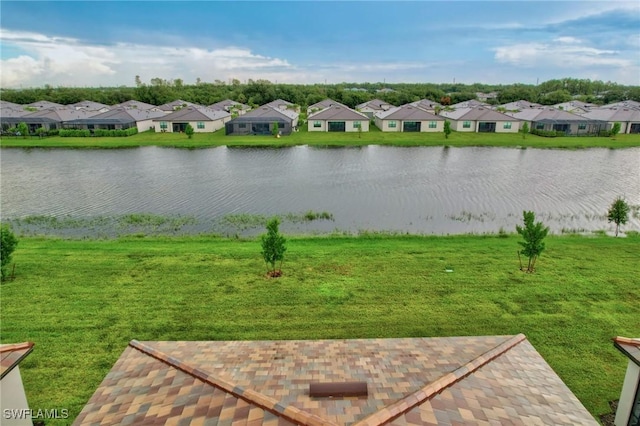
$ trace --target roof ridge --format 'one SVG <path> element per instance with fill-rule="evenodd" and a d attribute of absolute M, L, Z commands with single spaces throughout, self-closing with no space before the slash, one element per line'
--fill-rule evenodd
<path fill-rule="evenodd" d="M 460 367 L 452 372 L 448 373 L 415 392 L 409 395 L 355 423 L 351 426 L 376 426 L 388 423 L 426 401 L 447 388 L 451 386 L 508 351 L 526 339 L 525 334 L 518 334 L 503 342 Z"/>
<path fill-rule="evenodd" d="M 0 345 L 0 353 L 19 350 L 32 348 L 35 344 L 32 342 L 21 342 L 23 343 L 10 344 L 6 344 Z"/>
<path fill-rule="evenodd" d="M 231 394 L 236 397 L 255 405 L 280 417 L 283 417 L 290 421 L 297 424 L 311 426 L 337 426 L 337 424 L 313 414 L 307 412 L 290 405 L 283 405 L 277 400 L 254 390 L 235 385 L 198 368 L 193 367 L 150 346 L 144 344 L 134 339 L 129 342 L 129 346 L 147 355 L 221 390 Z"/>
<path fill-rule="evenodd" d="M 618 336 L 614 338 L 613 337 L 613 341 L 617 343 L 626 344 L 634 346 L 640 347 L 640 339 L 630 338 Z"/>

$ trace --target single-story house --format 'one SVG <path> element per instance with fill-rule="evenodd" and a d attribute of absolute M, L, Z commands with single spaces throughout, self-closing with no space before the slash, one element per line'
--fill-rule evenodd
<path fill-rule="evenodd" d="M 208 109 L 204 107 L 186 106 L 162 117 L 153 119 L 154 126 L 156 131 L 165 132 L 184 132 L 189 123 L 196 133 L 207 132 L 214 132 L 224 127 L 227 122 L 231 119 L 231 114 L 225 111 Z"/>
<path fill-rule="evenodd" d="M 0 410 L 1 422 L 3 426 L 32 426 L 33 424 L 30 411 L 19 368 L 19 364 L 33 349 L 35 343 L 29 342 L 14 344 L 0 344 Z"/>
<path fill-rule="evenodd" d="M 335 132 L 356 132 L 360 131 L 365 132 L 369 132 L 369 118 L 364 114 L 351 109 L 343 105 L 333 105 L 325 108 L 308 116 L 308 131 Z"/>
<path fill-rule="evenodd" d="M 114 108 L 118 108 L 122 107 L 130 109 L 148 110 L 161 111 L 157 106 L 135 100 L 129 100 L 122 103 L 116 104 L 111 107 Z"/>
<path fill-rule="evenodd" d="M 115 424 L 142 424 L 273 425 L 354 426 L 452 424 L 520 424 L 597 426 L 597 422 L 524 336 L 506 336 L 262 341 L 131 341 L 75 420 L 74 425 Z"/>
<path fill-rule="evenodd" d="M 428 99 L 421 99 L 421 100 L 410 103 L 409 105 L 415 106 L 426 111 L 431 113 L 435 113 L 437 109 L 438 110 L 441 110 L 443 106 L 439 103 Z"/>
<path fill-rule="evenodd" d="M 9 128 L 15 126 L 21 122 L 27 123 L 30 133 L 34 133 L 38 129 L 42 127 L 48 130 L 53 130 L 62 128 L 64 123 L 74 120 L 89 118 L 99 113 L 95 111 L 78 110 L 71 108 L 61 107 L 39 110 L 25 115 L 14 117 L 3 117 L 1 118 L 3 128 L 8 125 Z"/>
<path fill-rule="evenodd" d="M 218 110 L 222 110 L 228 112 L 232 114 L 242 115 L 252 108 L 248 105 L 244 104 L 228 99 L 212 104 L 208 106 L 209 109 Z"/>
<path fill-rule="evenodd" d="M 640 425 L 640 339 L 634 339 L 622 337 L 617 337 L 613 339 L 615 347 L 628 357 L 628 365 L 617 408 L 614 423 L 617 426 L 636 426 Z"/>
<path fill-rule="evenodd" d="M 553 105 L 554 108 L 577 114 L 583 114 L 587 112 L 592 108 L 599 107 L 595 104 L 591 103 L 587 103 L 580 101 L 575 100 L 572 101 L 560 103 Z"/>
<path fill-rule="evenodd" d="M 375 113 L 388 110 L 395 106 L 387 102 L 378 99 L 374 99 L 369 101 L 356 105 L 355 109 L 360 112 L 366 114 L 370 119 L 374 118 Z"/>
<path fill-rule="evenodd" d="M 485 106 L 479 106 L 471 108 L 459 108 L 452 111 L 442 111 L 440 115 L 444 117 L 450 121 L 452 130 L 462 132 L 506 133 L 517 133 L 520 128 L 520 119 L 507 115 L 503 114 Z"/>
<path fill-rule="evenodd" d="M 85 100 L 72 104 L 66 106 L 74 108 L 78 110 L 82 109 L 88 111 L 95 111 L 99 113 L 103 113 L 110 110 L 112 108 L 107 105 L 97 102 Z"/>
<path fill-rule="evenodd" d="M 226 135 L 271 135 L 276 124 L 280 135 L 289 135 L 293 130 L 297 130 L 298 122 L 298 113 L 290 109 L 281 109 L 267 104 L 252 110 L 226 123 Z"/>
<path fill-rule="evenodd" d="M 498 93 L 496 92 L 485 93 L 481 92 L 476 92 L 476 97 L 479 101 L 484 102 L 498 98 Z"/>
<path fill-rule="evenodd" d="M 519 100 L 495 106 L 494 109 L 498 110 L 515 112 L 525 110 L 525 109 L 536 108 L 542 107 L 542 105 L 537 103 L 530 102 L 525 100 Z"/>
<path fill-rule="evenodd" d="M 68 128 L 84 129 L 92 131 L 97 129 L 114 130 L 122 130 L 137 127 L 139 133 L 150 130 L 156 125 L 153 120 L 162 117 L 166 117 L 165 113 L 161 111 L 131 109 L 120 107 L 87 118 L 73 120 L 63 123 L 63 127 Z"/>
<path fill-rule="evenodd" d="M 445 118 L 434 114 L 411 104 L 392 108 L 387 111 L 378 112 L 375 116 L 375 123 L 378 128 L 384 132 L 442 132 L 444 127 Z"/>
<path fill-rule="evenodd" d="M 300 107 L 292 103 L 285 100 L 280 99 L 276 99 L 276 100 L 270 102 L 264 105 L 265 106 L 271 107 L 282 110 L 288 110 L 296 112 L 298 115 L 300 112 Z"/>
<path fill-rule="evenodd" d="M 602 108 L 592 109 L 588 112 L 580 115 L 591 120 L 603 121 L 607 123 L 606 129 L 610 130 L 616 122 L 619 122 L 621 126 L 620 131 L 621 134 L 628 134 L 632 133 L 636 134 L 640 133 L 640 109 L 626 108 L 617 108 Z"/>
<path fill-rule="evenodd" d="M 158 106 L 157 108 L 163 111 L 168 114 L 186 107 L 193 107 L 202 108 L 202 105 L 198 105 L 194 103 L 181 100 L 177 100 Z"/>
<path fill-rule="evenodd" d="M 349 107 L 339 102 L 335 101 L 331 99 L 326 99 L 324 100 L 311 105 L 307 108 L 307 114 L 308 116 L 326 108 L 334 106 L 339 106 L 347 108 L 349 108 Z"/>
<path fill-rule="evenodd" d="M 562 132 L 568 135 L 598 134 L 602 130 L 606 129 L 606 122 L 596 120 L 592 120 L 582 116 L 552 107 L 543 107 L 539 108 L 532 108 L 518 112 L 508 112 L 505 114 L 528 123 L 531 130 L 536 130 Z"/>
<path fill-rule="evenodd" d="M 450 108 L 454 109 L 469 108 L 473 108 L 483 106 L 489 107 L 491 106 L 487 103 L 473 99 L 472 100 L 464 101 L 451 105 L 450 104 Z"/>
<path fill-rule="evenodd" d="M 0 126 L 3 132 L 8 130 L 8 129 L 16 126 L 21 121 L 20 118 L 27 115 L 32 114 L 32 112 L 24 110 L 19 104 L 17 109 L 9 106 L 5 107 L 3 106 L 0 110 Z"/>

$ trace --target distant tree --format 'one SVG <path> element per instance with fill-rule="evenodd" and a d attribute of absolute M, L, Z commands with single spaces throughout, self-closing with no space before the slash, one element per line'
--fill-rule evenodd
<path fill-rule="evenodd" d="M 620 132 L 621 128 L 621 123 L 619 122 L 615 122 L 610 132 L 610 135 L 614 137 Z"/>
<path fill-rule="evenodd" d="M 2 224 L 0 230 L 0 279 L 4 281 L 7 277 L 6 267 L 10 264 L 12 255 L 18 243 L 18 241 L 8 224 Z"/>
<path fill-rule="evenodd" d="M 24 122 L 20 122 L 17 126 L 17 132 L 18 132 L 23 136 L 21 137 L 26 138 L 29 134 L 29 129 L 26 123 Z"/>
<path fill-rule="evenodd" d="M 522 250 L 518 251 L 518 258 L 522 254 L 528 258 L 528 264 L 526 269 L 523 269 L 522 263 L 520 260 L 520 269 L 532 274 L 535 270 L 535 263 L 538 257 L 545 248 L 544 239 L 547 235 L 550 229 L 541 222 L 535 223 L 535 214 L 531 211 L 523 211 L 524 226 L 522 227 L 516 224 L 516 230 L 523 238 L 525 242 L 517 242 L 523 247 Z"/>
<path fill-rule="evenodd" d="M 192 138 L 194 133 L 194 128 L 190 125 L 192 124 L 187 124 L 185 128 L 185 133 L 188 137 L 190 139 Z"/>
<path fill-rule="evenodd" d="M 443 96 L 442 98 L 441 96 L 440 103 L 443 105 L 450 105 L 451 103 L 451 97 L 447 96 Z"/>
<path fill-rule="evenodd" d="M 449 120 L 445 120 L 444 125 L 444 130 L 443 130 L 445 137 L 447 140 L 452 131 L 451 128 L 451 124 Z"/>
<path fill-rule="evenodd" d="M 616 225 L 615 235 L 617 238 L 619 231 L 619 226 L 627 223 L 629 216 L 630 207 L 626 201 L 622 197 L 618 197 L 612 204 L 609 209 L 607 215 L 609 223 L 613 221 Z"/>
<path fill-rule="evenodd" d="M 526 138 L 526 134 L 529 133 L 529 126 L 527 122 L 525 122 L 520 130 L 520 131 L 522 134 L 522 138 L 524 139 Z"/>
<path fill-rule="evenodd" d="M 279 226 L 280 222 L 278 218 L 274 217 L 266 224 L 267 233 L 261 236 L 262 254 L 264 260 L 267 267 L 267 274 L 271 277 L 278 277 L 282 275 L 281 268 L 284 257 L 284 254 L 287 250 L 285 237 L 279 233 Z M 276 263 L 279 262 L 278 270 L 276 268 Z"/>

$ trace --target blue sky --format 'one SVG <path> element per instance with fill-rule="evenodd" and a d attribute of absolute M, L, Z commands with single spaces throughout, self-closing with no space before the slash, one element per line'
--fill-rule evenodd
<path fill-rule="evenodd" d="M 330 1 L 139 1 L 2 1 L 0 6 L 1 87 L 81 86 L 133 86 L 136 74 L 146 83 L 152 78 L 181 79 L 188 84 L 197 81 L 264 79 L 286 83 L 389 82 L 448 82 L 500 84 L 527 83 L 565 77 L 596 79 L 640 86 L 640 2 L 608 1 L 367 1 L 344 2 Z"/>

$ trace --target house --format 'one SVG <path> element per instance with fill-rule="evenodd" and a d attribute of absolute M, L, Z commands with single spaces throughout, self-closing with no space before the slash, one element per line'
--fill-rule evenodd
<path fill-rule="evenodd" d="M 76 110 L 72 108 L 56 107 L 57 108 L 44 109 L 33 112 L 17 117 L 2 117 L 2 125 L 15 126 L 22 121 L 28 125 L 30 133 L 34 133 L 38 129 L 42 127 L 46 130 L 54 130 L 62 128 L 64 123 L 74 120 L 89 118 L 99 113 L 95 111 Z"/>
<path fill-rule="evenodd" d="M 209 132 L 214 132 L 224 127 L 227 122 L 231 119 L 231 114 L 225 111 L 208 109 L 204 107 L 186 106 L 162 117 L 153 119 L 154 126 L 156 131 L 165 132 L 184 132 L 189 123 L 196 133 Z"/>
<path fill-rule="evenodd" d="M 163 111 L 168 114 L 181 109 L 189 106 L 194 107 L 204 107 L 201 105 L 197 105 L 197 104 L 181 100 L 177 100 L 158 106 L 157 108 Z"/>
<path fill-rule="evenodd" d="M 628 357 L 628 365 L 617 408 L 614 424 L 617 426 L 636 426 L 640 425 L 640 339 L 633 339 L 622 337 L 617 337 L 613 339 L 615 347 Z"/>
<path fill-rule="evenodd" d="M 610 130 L 617 121 L 621 125 L 620 132 L 622 134 L 636 134 L 640 133 L 640 109 L 614 107 L 612 108 L 600 108 L 592 109 L 588 112 L 580 115 L 591 120 L 603 121 L 607 123 L 606 130 Z"/>
<path fill-rule="evenodd" d="M 114 130 L 122 130 L 136 127 L 138 132 L 142 132 L 154 129 L 155 127 L 154 119 L 161 117 L 166 117 L 165 113 L 161 111 L 143 110 L 120 107 L 87 118 L 73 120 L 63 123 L 63 127 L 68 128 L 84 129 L 92 131 L 97 129 Z"/>
<path fill-rule="evenodd" d="M 29 342 L 14 344 L 0 344 L 0 414 L 3 426 L 12 426 L 33 425 L 31 415 L 19 368 L 20 362 L 25 359 L 33 349 L 35 343 Z"/>
<path fill-rule="evenodd" d="M 497 99 L 498 97 L 498 93 L 494 92 L 486 93 L 480 92 L 476 92 L 476 97 L 479 101 L 484 102 L 488 102 L 486 101 Z"/>
<path fill-rule="evenodd" d="M 90 101 L 85 100 L 83 101 L 72 104 L 66 106 L 71 107 L 77 110 L 95 111 L 101 113 L 111 110 L 109 106 L 101 103 Z"/>
<path fill-rule="evenodd" d="M 307 108 L 307 114 L 308 116 L 319 111 L 332 106 L 339 106 L 347 108 L 349 107 L 339 102 L 335 101 L 331 99 L 326 99 L 324 100 L 311 105 Z"/>
<path fill-rule="evenodd" d="M 395 106 L 387 102 L 378 99 L 374 99 L 369 101 L 356 105 L 356 110 L 363 113 L 369 117 L 370 119 L 374 118 L 375 113 L 388 110 Z"/>
<path fill-rule="evenodd" d="M 597 134 L 606 127 L 606 123 L 601 121 L 591 120 L 582 116 L 552 107 L 543 107 L 539 108 L 532 108 L 516 112 L 508 112 L 505 114 L 529 123 L 530 130 L 536 130 L 558 132 L 562 132 L 568 135 L 593 134 Z"/>
<path fill-rule="evenodd" d="M 329 132 L 356 132 L 360 131 L 365 132 L 369 132 L 369 118 L 364 114 L 351 109 L 346 106 L 340 104 L 336 104 L 325 108 L 308 116 L 308 132 L 316 131 Z"/>
<path fill-rule="evenodd" d="M 459 108 L 452 111 L 442 111 L 441 115 L 451 121 L 451 126 L 452 130 L 462 132 L 506 133 L 517 133 L 520 128 L 520 119 L 498 112 L 486 106 L 478 106 L 476 107 Z"/>
<path fill-rule="evenodd" d="M 212 104 L 208 106 L 209 109 L 218 110 L 222 110 L 228 112 L 232 114 L 242 115 L 252 108 L 248 105 L 247 105 L 228 99 Z"/>
<path fill-rule="evenodd" d="M 131 341 L 75 420 L 74 425 L 111 424 L 303 425 L 326 426 L 352 425 L 357 426 L 446 424 L 519 424 L 596 426 L 596 421 L 524 336 L 510 336 L 270 341 Z"/>
<path fill-rule="evenodd" d="M 4 100 L 0 100 L 0 109 L 5 109 L 5 108 L 17 110 L 24 110 L 23 106 L 22 105 L 11 102 L 6 101 Z"/>
<path fill-rule="evenodd" d="M 511 102 L 500 105 L 494 107 L 494 109 L 501 111 L 508 111 L 515 112 L 520 111 L 531 108 L 538 108 L 543 106 L 537 103 L 530 102 L 525 100 L 519 100 L 517 101 Z"/>
<path fill-rule="evenodd" d="M 57 108 L 64 108 L 65 106 L 61 104 L 43 100 L 39 101 L 37 101 L 23 106 L 25 109 L 33 111 L 46 109 Z"/>
<path fill-rule="evenodd" d="M 448 106 L 453 109 L 468 108 L 473 108 L 481 106 L 491 107 L 488 103 L 473 99 L 471 100 L 464 101 Z"/>
<path fill-rule="evenodd" d="M 378 112 L 375 116 L 375 123 L 378 128 L 384 132 L 443 132 L 445 119 L 444 118 L 422 109 L 412 104 L 408 104 L 392 108 L 387 111 Z"/>
<path fill-rule="evenodd" d="M 609 104 L 602 106 L 598 108 L 623 108 L 636 109 L 640 109 L 640 102 L 632 100 L 625 100 L 627 101 L 622 101 Z"/>
<path fill-rule="evenodd" d="M 157 106 L 135 100 L 130 100 L 122 103 L 116 104 L 111 107 L 114 108 L 118 108 L 122 107 L 130 109 L 148 110 L 161 111 Z"/>
<path fill-rule="evenodd" d="M 299 114 L 300 112 L 300 107 L 290 102 L 281 99 L 277 99 L 275 100 L 270 102 L 264 105 L 271 107 L 282 110 L 289 110 L 294 111 Z"/>
<path fill-rule="evenodd" d="M 20 118 L 33 112 L 29 111 L 25 111 L 19 104 L 19 108 L 13 108 L 9 106 L 0 108 L 0 126 L 3 132 L 7 131 L 8 129 L 16 126 L 21 121 Z"/>
<path fill-rule="evenodd" d="M 427 99 L 424 99 L 410 103 L 410 105 L 415 106 L 421 109 L 431 113 L 435 113 L 436 111 L 440 111 L 443 107 L 440 103 Z"/>
<path fill-rule="evenodd" d="M 598 107 L 596 106 L 598 105 L 575 100 L 567 102 L 559 103 L 552 106 L 557 109 L 558 109 L 577 114 L 583 114 L 587 112 L 592 108 Z"/>
<path fill-rule="evenodd" d="M 275 124 L 277 124 L 279 134 L 284 135 L 290 134 L 293 130 L 297 130 L 298 122 L 298 113 L 290 109 L 283 109 L 271 106 L 267 104 L 250 111 L 239 117 L 233 119 L 226 124 L 226 135 L 271 135 Z"/>

